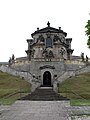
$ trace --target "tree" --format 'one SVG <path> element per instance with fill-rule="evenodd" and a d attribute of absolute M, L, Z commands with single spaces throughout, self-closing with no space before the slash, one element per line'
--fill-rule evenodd
<path fill-rule="evenodd" d="M 85 31 L 88 38 L 87 43 L 89 50 L 90 48 L 90 20 L 88 20 L 86 26 L 85 25 L 86 30 L 87 31 Z"/>

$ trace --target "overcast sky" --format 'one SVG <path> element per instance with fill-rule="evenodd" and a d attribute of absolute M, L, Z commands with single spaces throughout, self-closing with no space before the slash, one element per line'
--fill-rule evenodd
<path fill-rule="evenodd" d="M 67 37 L 73 38 L 72 39 L 72 49 L 74 49 L 74 51 L 73 55 L 80 55 L 82 51 L 83 52 L 89 57 L 90 57 L 90 51 L 87 47 L 87 38 L 85 35 L 85 26 L 88 19 L 90 19 L 90 14 L 89 16 L 90 10 L 90 0 L 0 0 L 0 62 L 7 61 L 9 60 L 9 57 L 11 57 L 13 53 L 14 54 L 16 58 L 26 56 L 25 50 L 27 50 L 27 44 L 26 39 L 32 38 L 31 37 L 31 33 L 32 33 L 39 27 L 40 29 L 46 27 L 48 20 L 51 24 L 51 27 L 55 27 L 56 28 L 61 27 L 62 30 L 66 32 L 67 32 Z"/>

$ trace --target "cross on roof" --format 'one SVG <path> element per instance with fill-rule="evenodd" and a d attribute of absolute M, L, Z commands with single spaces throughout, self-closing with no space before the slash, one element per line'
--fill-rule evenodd
<path fill-rule="evenodd" d="M 50 26 L 49 20 L 47 24 L 48 26 L 49 28 Z"/>

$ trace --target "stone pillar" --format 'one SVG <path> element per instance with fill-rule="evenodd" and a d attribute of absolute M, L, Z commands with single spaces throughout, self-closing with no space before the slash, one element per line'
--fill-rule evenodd
<path fill-rule="evenodd" d="M 53 84 L 53 92 L 54 90 L 57 94 L 58 92 L 58 82 L 56 80 Z"/>
<path fill-rule="evenodd" d="M 28 50 L 26 50 L 27 56 L 30 62 L 31 58 L 32 46 L 33 39 L 27 39 L 28 46 Z"/>

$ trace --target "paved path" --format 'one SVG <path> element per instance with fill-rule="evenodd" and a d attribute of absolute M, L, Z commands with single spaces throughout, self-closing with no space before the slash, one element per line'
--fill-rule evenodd
<path fill-rule="evenodd" d="M 76 106 L 77 107 L 70 106 L 70 105 L 69 101 L 30 101 L 26 100 L 28 101 L 17 101 L 11 106 L 0 106 L 0 120 L 90 120 L 90 116 L 87 115 L 90 115 L 90 106 L 82 106 L 84 107 Z M 86 114 L 83 116 L 81 115 Z"/>
<path fill-rule="evenodd" d="M 68 115 L 67 113 L 67 109 L 65 109 L 65 106 L 69 106 L 69 102 L 67 101 L 16 101 L 15 104 L 14 104 L 9 108 L 7 108 L 4 112 L 3 110 L 0 116 L 0 120 L 70 120 Z"/>
<path fill-rule="evenodd" d="M 71 116 L 71 120 L 90 120 L 90 106 L 67 106 L 66 108 L 68 112 L 69 116 Z"/>

